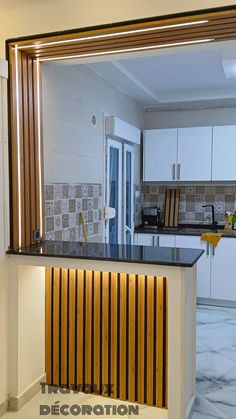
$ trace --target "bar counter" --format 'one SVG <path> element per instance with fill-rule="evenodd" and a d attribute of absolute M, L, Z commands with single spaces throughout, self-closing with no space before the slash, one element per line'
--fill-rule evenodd
<path fill-rule="evenodd" d="M 30 288 L 30 277 L 35 280 L 38 268 L 45 277 L 45 293 L 46 297 L 45 324 L 46 345 L 38 350 L 45 351 L 46 369 L 46 383 L 59 386 L 81 386 L 82 391 L 95 392 L 103 396 L 156 407 L 156 419 L 180 419 L 187 418 L 195 397 L 196 305 L 196 263 L 203 253 L 203 250 L 174 248 L 116 245 L 111 245 L 100 243 L 83 243 L 46 241 L 41 244 L 7 252 L 10 262 L 10 284 L 12 304 L 17 302 L 20 308 L 20 315 L 27 310 L 21 289 L 21 283 L 26 282 Z M 16 340 L 22 338 L 12 334 L 12 351 L 17 347 Z M 20 380 L 20 362 L 16 379 Z M 19 354 L 15 352 L 16 365 L 19 361 Z"/>

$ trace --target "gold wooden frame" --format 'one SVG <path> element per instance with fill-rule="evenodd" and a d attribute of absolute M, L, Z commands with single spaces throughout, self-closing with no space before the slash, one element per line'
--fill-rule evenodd
<path fill-rule="evenodd" d="M 43 181 L 43 147 L 41 117 L 41 78 L 40 63 L 49 60 L 65 59 L 80 57 L 96 56 L 123 52 L 140 51 L 206 42 L 226 41 L 236 39 L 236 7 L 229 7 L 224 9 L 191 13 L 187 15 L 179 15 L 172 17 L 163 17 L 119 24 L 109 25 L 97 28 L 89 28 L 56 34 L 42 35 L 21 39 L 7 40 L 7 53 L 9 61 L 10 77 L 9 82 L 10 130 L 10 147 L 11 219 L 11 247 L 16 248 L 34 243 L 33 230 L 40 229 L 43 237 L 44 212 Z"/>

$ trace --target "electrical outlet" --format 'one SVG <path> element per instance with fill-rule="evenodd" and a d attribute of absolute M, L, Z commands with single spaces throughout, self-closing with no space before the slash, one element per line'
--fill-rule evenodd
<path fill-rule="evenodd" d="M 33 238 L 35 242 L 37 242 L 41 241 L 41 238 L 40 229 L 34 229 L 33 232 Z"/>

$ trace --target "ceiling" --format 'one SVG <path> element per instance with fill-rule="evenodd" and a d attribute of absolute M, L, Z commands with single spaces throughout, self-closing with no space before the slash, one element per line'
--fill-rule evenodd
<path fill-rule="evenodd" d="M 213 43 L 195 46 L 162 50 L 142 57 L 125 59 L 123 55 L 119 60 L 92 62 L 85 64 L 101 77 L 138 102 L 148 110 L 162 109 L 195 108 L 230 106 L 236 106 L 236 41 Z M 67 64 L 75 64 L 75 62 L 70 63 L 67 60 Z"/>

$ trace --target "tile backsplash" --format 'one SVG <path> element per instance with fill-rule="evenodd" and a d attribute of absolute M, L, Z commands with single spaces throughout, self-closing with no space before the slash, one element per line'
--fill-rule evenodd
<path fill-rule="evenodd" d="M 83 213 L 88 237 L 89 241 L 102 241 L 103 233 L 103 229 L 102 210 L 103 206 L 102 193 L 102 184 L 63 184 L 55 183 L 53 184 L 45 184 L 45 236 L 46 240 L 78 241 L 83 240 L 82 227 L 79 222 L 79 216 L 81 212 Z"/>
<path fill-rule="evenodd" d="M 215 208 L 215 215 L 216 221 L 223 223 L 225 219 L 224 216 L 224 212 L 236 210 L 236 185 L 214 185 L 210 184 L 198 185 L 176 185 L 168 186 L 148 184 L 144 183 L 142 186 L 141 194 L 143 203 L 142 207 L 148 207 L 154 205 L 159 205 L 164 212 L 165 194 L 166 188 L 180 188 L 179 221 L 194 222 L 211 222 L 211 208 L 202 208 L 202 205 L 214 204 Z"/>

